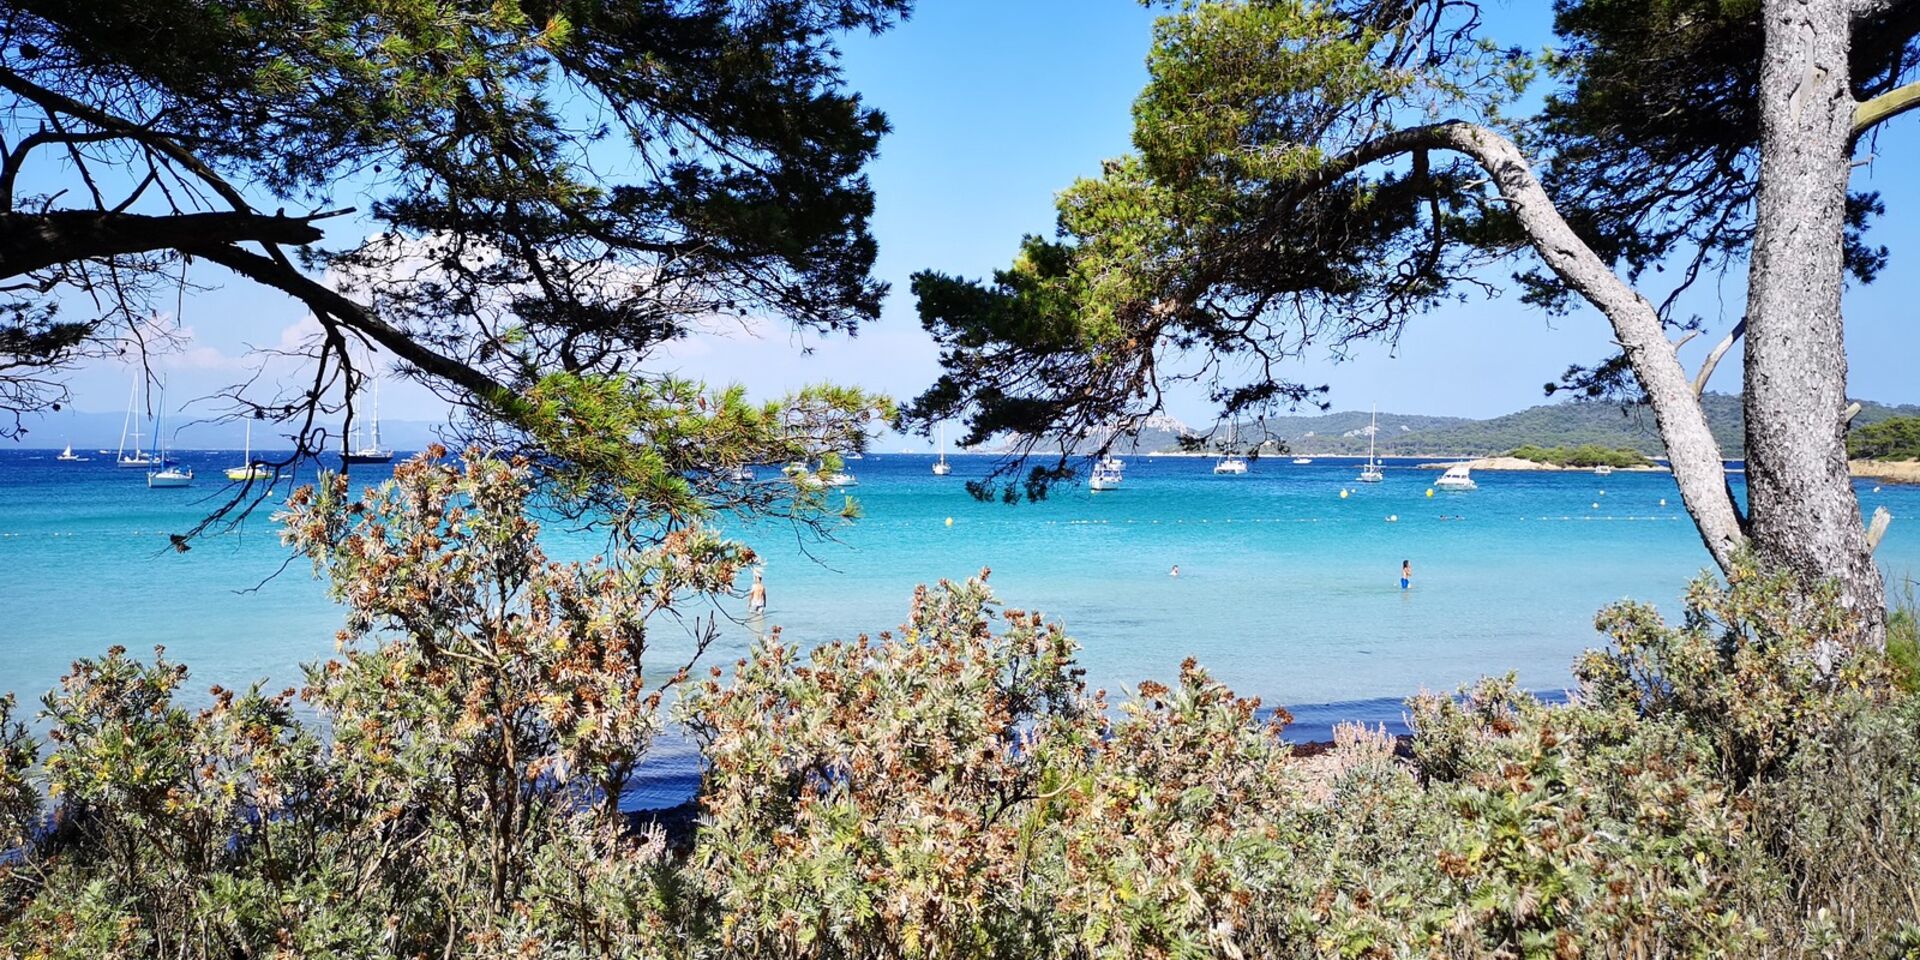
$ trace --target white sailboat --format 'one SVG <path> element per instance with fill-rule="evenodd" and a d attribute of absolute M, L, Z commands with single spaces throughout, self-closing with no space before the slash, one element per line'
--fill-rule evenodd
<path fill-rule="evenodd" d="M 86 462 L 89 458 L 79 456 L 74 453 L 70 440 L 62 453 L 58 455 L 56 459 L 60 461 L 75 462 Z"/>
<path fill-rule="evenodd" d="M 1107 456 L 1098 461 L 1092 471 L 1089 480 L 1089 489 L 1095 491 L 1104 491 L 1118 489 L 1124 480 L 1124 461 L 1116 457 Z"/>
<path fill-rule="evenodd" d="M 225 475 L 229 480 L 239 482 L 269 479 L 273 472 L 263 464 L 251 459 L 251 418 L 246 423 L 245 446 L 243 454 L 243 465 L 225 469 Z"/>
<path fill-rule="evenodd" d="M 1229 418 L 1229 432 L 1224 456 L 1217 461 L 1212 472 L 1216 475 L 1245 475 L 1248 470 L 1248 462 L 1236 453 L 1236 441 L 1237 437 L 1235 420 Z"/>
<path fill-rule="evenodd" d="M 1374 483 L 1383 481 L 1384 475 L 1377 460 L 1376 451 L 1377 419 L 1377 408 L 1375 406 L 1368 431 L 1369 439 L 1369 449 L 1368 460 L 1357 479 L 1360 482 Z"/>
<path fill-rule="evenodd" d="M 371 411 L 371 444 L 353 448 L 343 455 L 343 461 L 348 464 L 369 463 L 390 463 L 394 456 L 394 451 L 381 445 L 379 403 L 379 379 L 376 375 L 373 381 L 373 401 Z"/>
<path fill-rule="evenodd" d="M 946 446 L 944 434 L 944 423 L 939 427 L 939 457 L 937 461 L 932 467 L 932 474 L 939 476 L 950 475 L 952 467 L 946 462 Z"/>
<path fill-rule="evenodd" d="M 193 470 L 169 463 L 167 457 L 167 445 L 164 430 L 164 390 L 156 411 L 156 440 L 159 448 L 157 462 L 159 469 L 147 472 L 147 487 L 152 488 L 177 488 L 189 486 L 194 478 Z"/>
<path fill-rule="evenodd" d="M 122 469 L 145 469 L 158 465 L 158 461 L 142 448 L 141 419 L 144 414 L 136 412 L 140 384 L 143 378 L 138 377 L 130 387 L 130 397 L 119 448 L 116 454 L 116 467 Z M 133 440 L 132 454 L 128 453 L 127 439 L 130 433 Z"/>

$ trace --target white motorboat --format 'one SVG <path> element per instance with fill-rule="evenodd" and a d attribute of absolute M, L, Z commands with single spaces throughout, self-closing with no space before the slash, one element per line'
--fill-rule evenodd
<path fill-rule="evenodd" d="M 751 466 L 741 465 L 726 473 L 729 479 L 736 482 L 747 483 L 754 482 L 758 477 Z"/>
<path fill-rule="evenodd" d="M 1229 419 L 1229 432 L 1224 456 L 1217 460 L 1212 471 L 1215 475 L 1245 475 L 1248 471 L 1248 464 L 1246 459 L 1236 453 L 1236 433 L 1234 420 Z"/>
<path fill-rule="evenodd" d="M 1383 481 L 1384 475 L 1376 456 L 1377 412 L 1377 406 L 1374 410 L 1368 431 L 1369 441 L 1369 450 L 1368 459 L 1361 473 L 1356 479 L 1360 482 L 1375 483 Z"/>
<path fill-rule="evenodd" d="M 860 483 L 857 478 L 851 474 L 843 472 L 836 472 L 827 476 L 824 482 L 828 487 L 841 488 L 856 486 Z"/>
<path fill-rule="evenodd" d="M 813 489 L 823 487 L 826 483 L 804 463 L 796 461 L 785 466 L 782 471 L 785 476 L 799 487 Z"/>
<path fill-rule="evenodd" d="M 1307 465 L 1313 463 L 1313 458 L 1307 457 L 1297 457 L 1292 459 L 1291 463 L 1298 465 Z"/>
<path fill-rule="evenodd" d="M 1097 463 L 1091 473 L 1089 480 L 1089 488 L 1095 492 L 1118 489 L 1124 480 L 1124 462 L 1108 456 Z"/>
<path fill-rule="evenodd" d="M 1611 475 L 1615 469 L 1610 465 L 1602 464 L 1594 467 L 1592 472 L 1596 475 L 1603 476 Z"/>
<path fill-rule="evenodd" d="M 1435 489 L 1454 491 L 1468 491 L 1477 489 L 1477 484 L 1470 478 L 1470 467 L 1466 464 L 1457 464 L 1448 468 L 1442 476 L 1434 482 Z"/>

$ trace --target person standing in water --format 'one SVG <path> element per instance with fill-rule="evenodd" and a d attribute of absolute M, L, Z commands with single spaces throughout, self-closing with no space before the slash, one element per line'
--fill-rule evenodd
<path fill-rule="evenodd" d="M 749 612 L 754 615 L 762 614 L 766 608 L 767 596 L 763 576 L 763 569 L 756 567 L 753 573 L 753 581 L 749 592 L 748 605 Z"/>
<path fill-rule="evenodd" d="M 1400 579 L 1400 588 L 1404 591 L 1410 589 L 1411 579 L 1412 574 L 1411 569 L 1410 560 L 1403 560 Z"/>

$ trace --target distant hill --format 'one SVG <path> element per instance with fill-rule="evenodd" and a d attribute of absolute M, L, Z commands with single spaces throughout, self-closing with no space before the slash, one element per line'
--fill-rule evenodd
<path fill-rule="evenodd" d="M 1650 409 L 1587 401 L 1571 401 L 1541 405 L 1487 420 L 1380 411 L 1378 447 L 1381 456 L 1485 456 L 1503 453 L 1524 445 L 1573 446 L 1588 444 L 1633 449 L 1651 457 L 1664 455 Z M 1243 422 L 1238 429 L 1243 444 L 1267 437 L 1296 455 L 1365 455 L 1367 448 L 1368 411 L 1343 411 L 1320 415 L 1272 417 L 1259 424 Z M 57 449 L 70 441 L 78 450 L 113 449 L 118 444 L 124 413 L 65 411 L 28 421 L 30 433 L 16 446 Z M 1744 457 L 1744 421 L 1738 396 L 1709 393 L 1704 399 L 1710 422 L 1727 458 Z M 172 443 L 178 449 L 239 449 L 243 436 L 243 424 L 196 422 L 176 414 L 178 427 Z M 1181 437 L 1195 431 L 1172 417 L 1154 417 L 1136 439 L 1121 438 L 1116 447 L 1124 454 L 1179 450 Z M 442 425 L 430 421 L 382 420 L 382 442 L 401 451 L 419 450 L 435 440 Z M 1920 416 L 1920 405 L 1888 405 L 1862 400 L 1863 411 L 1853 423 L 1860 427 L 1896 416 Z M 905 437 L 886 431 L 876 437 L 871 450 L 932 451 L 932 442 L 922 437 Z M 255 448 L 269 451 L 290 445 L 272 429 L 256 427 Z"/>
<path fill-rule="evenodd" d="M 1485 456 L 1503 453 L 1524 445 L 1573 446 L 1588 444 L 1636 450 L 1651 457 L 1665 455 L 1650 408 L 1589 401 L 1572 401 L 1541 405 L 1487 420 L 1380 412 L 1377 447 L 1382 456 Z M 1317 416 L 1268 418 L 1264 423 L 1265 435 L 1285 444 L 1296 455 L 1364 455 L 1368 448 L 1366 430 L 1371 414 L 1363 411 L 1346 411 Z M 1709 393 L 1704 399 L 1709 421 L 1726 457 L 1744 458 L 1744 421 L 1739 396 Z M 1920 405 L 1893 406 L 1861 400 L 1863 408 L 1853 425 L 1862 426 L 1897 416 L 1920 415 Z M 1178 438 L 1143 437 L 1142 449 L 1177 450 Z M 1243 424 L 1239 431 L 1243 438 L 1261 436 L 1257 425 Z"/>

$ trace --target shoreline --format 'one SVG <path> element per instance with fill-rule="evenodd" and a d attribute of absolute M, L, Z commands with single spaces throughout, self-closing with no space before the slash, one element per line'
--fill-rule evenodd
<path fill-rule="evenodd" d="M 1862 460 L 1848 461 L 1849 473 L 1854 477 L 1903 484 L 1920 484 L 1920 461 L 1913 460 L 1901 461 Z"/>
<path fill-rule="evenodd" d="M 1596 468 L 1589 466 L 1565 466 L 1507 456 L 1500 456 L 1417 464 L 1417 469 L 1442 470 L 1461 465 L 1477 471 L 1542 472 L 1574 472 L 1591 473 Z M 1614 472 L 1670 473 L 1670 467 L 1651 464 L 1647 465 L 1614 467 Z"/>

